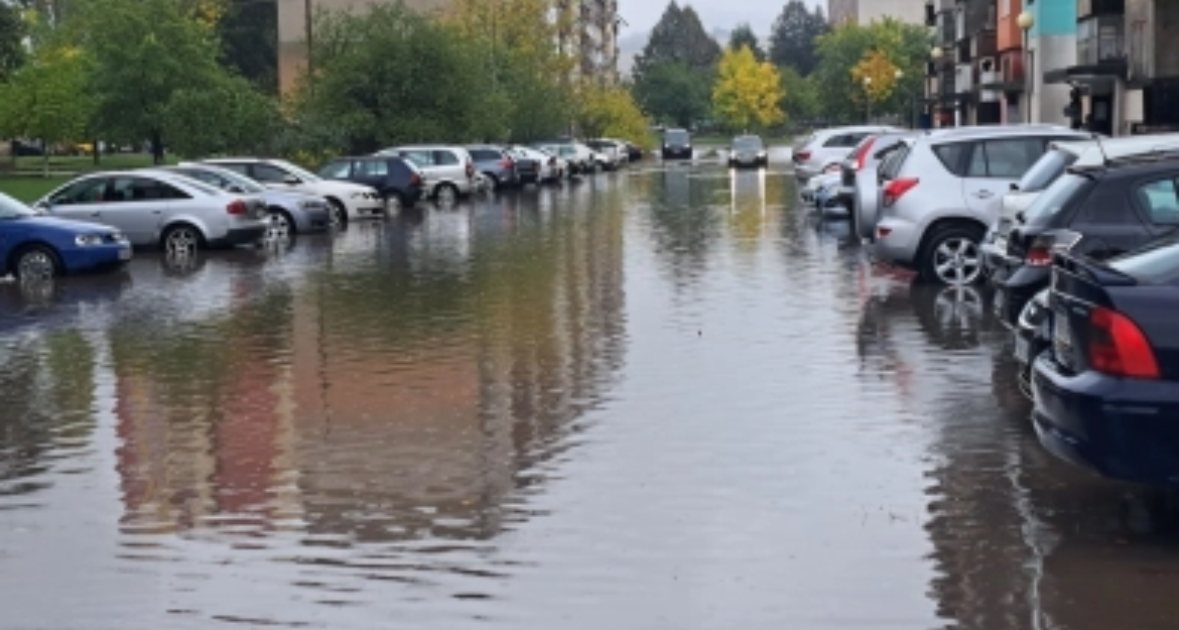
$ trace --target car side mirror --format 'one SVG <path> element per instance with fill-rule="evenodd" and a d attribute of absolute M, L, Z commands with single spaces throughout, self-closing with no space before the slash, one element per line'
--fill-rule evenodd
<path fill-rule="evenodd" d="M 290 185 L 296 185 L 301 183 L 300 179 L 294 175 L 290 174 L 286 174 L 283 179 L 283 183 Z"/>

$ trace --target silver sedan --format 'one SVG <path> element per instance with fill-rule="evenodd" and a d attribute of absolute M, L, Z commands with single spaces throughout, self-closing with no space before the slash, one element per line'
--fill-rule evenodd
<path fill-rule="evenodd" d="M 204 248 L 232 246 L 259 242 L 267 232 L 270 218 L 261 197 L 230 193 L 186 177 L 159 171 L 93 173 L 77 178 L 48 194 L 35 204 L 38 209 L 55 216 L 108 225 L 121 231 L 134 246 L 159 246 L 169 252 L 189 252 Z"/>

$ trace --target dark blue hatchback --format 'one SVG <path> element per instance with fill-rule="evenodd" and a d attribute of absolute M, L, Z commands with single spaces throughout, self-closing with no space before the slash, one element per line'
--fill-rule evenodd
<path fill-rule="evenodd" d="M 132 257 L 131 245 L 122 234 L 106 226 L 45 216 L 7 195 L 0 192 L 0 273 L 14 275 L 19 278 L 46 277 L 119 267 Z"/>
<path fill-rule="evenodd" d="M 1041 443 L 1053 454 L 1111 478 L 1158 486 L 1179 486 L 1179 316 L 1179 238 L 1172 237 L 1103 264 L 1068 256 L 1057 256 L 1050 302 L 1052 313 L 1052 346 L 1036 360 L 1033 374 L 1034 422 Z"/>

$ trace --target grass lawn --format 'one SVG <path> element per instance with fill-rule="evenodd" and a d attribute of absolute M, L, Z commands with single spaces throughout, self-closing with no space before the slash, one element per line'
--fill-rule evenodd
<path fill-rule="evenodd" d="M 37 177 L 0 177 L 0 191 L 27 203 L 35 201 L 72 178 L 68 177 L 51 176 L 47 178 Z"/>

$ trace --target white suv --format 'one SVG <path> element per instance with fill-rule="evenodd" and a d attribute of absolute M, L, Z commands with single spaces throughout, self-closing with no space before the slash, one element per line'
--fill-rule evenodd
<path fill-rule="evenodd" d="M 204 160 L 200 162 L 216 165 L 236 172 L 252 179 L 269 188 L 298 190 L 324 198 L 331 208 L 331 222 L 341 226 L 351 220 L 366 217 L 372 218 L 384 216 L 386 212 L 385 204 L 380 194 L 371 187 L 350 182 L 324 179 L 285 160 L 253 158 L 218 158 Z"/>
<path fill-rule="evenodd" d="M 380 151 L 377 155 L 395 155 L 412 161 L 422 172 L 425 180 L 424 187 L 428 196 L 444 202 L 454 202 L 460 197 L 469 196 L 475 188 L 476 174 L 473 158 L 465 148 L 441 145 L 415 145 L 396 147 Z"/>
<path fill-rule="evenodd" d="M 917 270 L 926 281 L 956 285 L 971 284 L 979 279 L 984 268 L 980 244 L 988 228 L 999 216 L 1003 196 L 1046 151 L 1050 142 L 1088 138 L 1091 134 L 1062 127 L 1021 126 L 963 128 L 925 133 L 899 149 L 882 163 L 878 171 L 879 190 L 878 197 L 879 218 L 875 232 L 875 253 L 878 258 Z"/>
<path fill-rule="evenodd" d="M 872 126 L 838 127 L 819 130 L 804 139 L 793 151 L 792 156 L 797 177 L 804 180 L 809 179 L 829 169 L 833 172 L 839 172 L 841 163 L 858 144 L 867 136 L 885 133 L 900 133 L 904 131 L 898 128 L 878 125 Z"/>

